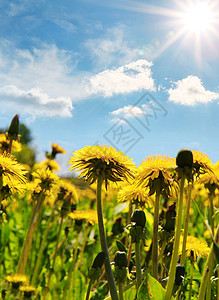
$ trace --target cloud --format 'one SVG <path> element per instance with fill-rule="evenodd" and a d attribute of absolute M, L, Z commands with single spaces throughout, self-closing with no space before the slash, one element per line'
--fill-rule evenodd
<path fill-rule="evenodd" d="M 1 113 L 9 111 L 14 113 L 19 112 L 24 115 L 32 118 L 44 116 L 51 117 L 55 116 L 66 117 L 71 117 L 73 108 L 70 98 L 64 97 L 50 98 L 47 94 L 42 92 L 39 88 L 33 88 L 29 90 L 22 90 L 13 85 L 5 86 L 0 89 L 0 95 Z"/>
<path fill-rule="evenodd" d="M 127 120 L 131 118 L 136 118 L 144 116 L 146 116 L 146 115 L 150 108 L 146 105 L 144 104 L 139 107 L 140 106 L 135 106 L 131 105 L 125 106 L 114 111 L 110 112 L 111 122 L 114 123 L 124 123 L 125 125 L 126 121 L 124 120 Z"/>
<path fill-rule="evenodd" d="M 110 97 L 116 94 L 130 93 L 136 91 L 143 90 L 148 90 L 155 91 L 154 81 L 152 77 L 151 66 L 153 64 L 145 60 L 139 60 L 128 64 L 127 64 L 116 69 L 106 70 L 91 77 L 87 79 L 86 86 L 88 93 L 93 94 L 100 94 L 106 97 Z"/>
<path fill-rule="evenodd" d="M 194 106 L 195 104 L 202 103 L 206 103 L 206 104 L 214 100 L 219 98 L 219 94 L 210 91 L 205 89 L 200 79 L 196 76 L 188 76 L 188 77 L 178 81 L 175 84 L 174 82 L 175 88 L 173 88 L 169 89 L 169 100 L 175 103 L 177 103 L 188 106 Z"/>

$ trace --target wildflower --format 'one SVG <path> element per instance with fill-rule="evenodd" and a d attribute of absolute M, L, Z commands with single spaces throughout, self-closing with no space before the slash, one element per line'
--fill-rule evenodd
<path fill-rule="evenodd" d="M 77 192 L 75 187 L 70 181 L 63 179 L 62 179 L 60 183 L 60 187 L 58 195 L 58 199 L 63 201 L 63 203 L 61 209 L 61 215 L 64 216 L 71 210 L 72 206 L 75 206 L 78 202 L 78 197 Z"/>
<path fill-rule="evenodd" d="M 150 192 L 149 195 L 153 195 L 157 190 L 160 194 L 160 192 L 165 190 L 167 192 L 168 196 L 170 192 L 169 187 L 172 182 L 172 179 L 171 170 L 175 165 L 175 159 L 171 157 L 169 157 L 165 155 L 153 155 L 148 157 L 147 157 L 138 168 L 137 175 L 136 179 L 138 184 L 145 186 L 150 188 Z"/>
<path fill-rule="evenodd" d="M 58 171 L 60 169 L 59 164 L 55 161 L 51 159 L 47 159 L 46 161 L 42 161 L 38 164 L 35 164 L 34 167 L 36 169 L 41 169 L 41 168 L 45 170 L 48 169 L 52 171 L 53 172 Z"/>
<path fill-rule="evenodd" d="M 96 210 L 76 210 L 70 213 L 69 212 L 69 217 L 74 220 L 85 220 L 87 222 L 93 224 L 91 225 L 98 223 L 97 214 Z"/>
<path fill-rule="evenodd" d="M 10 145 L 10 141 L 7 139 L 5 134 L 0 134 L 0 150 L 3 154 L 5 151 L 8 152 Z M 12 147 L 12 151 L 15 152 L 20 152 L 22 150 L 22 146 L 20 142 L 16 141 L 13 141 Z"/>
<path fill-rule="evenodd" d="M 108 180 L 114 182 L 118 181 L 127 180 L 131 177 L 133 177 L 134 165 L 131 159 L 126 156 L 121 152 L 116 150 L 115 148 L 104 145 L 102 146 L 97 145 L 95 146 L 87 146 L 73 153 L 74 156 L 70 158 L 69 164 L 71 164 L 70 170 L 82 171 L 79 177 L 85 177 L 86 180 L 90 181 L 91 184 L 95 182 L 99 177 L 104 181 L 107 188 Z"/>
<path fill-rule="evenodd" d="M 148 191 L 144 188 L 135 184 L 127 184 L 122 186 L 117 195 L 117 200 L 120 202 L 130 202 L 134 204 L 139 205 L 142 207 L 146 206 L 144 205 L 153 206 L 154 202 L 154 201 L 150 195 L 149 197 L 149 191 Z"/>
<path fill-rule="evenodd" d="M 10 274 L 12 275 L 7 275 L 5 279 L 10 283 L 11 283 L 13 288 L 18 289 L 20 285 L 27 282 L 27 276 L 23 274 Z"/>
<path fill-rule="evenodd" d="M 48 159 L 53 159 L 51 160 L 55 159 L 56 155 L 60 153 L 60 154 L 64 153 L 63 154 L 67 152 L 63 149 L 63 148 L 58 145 L 54 143 L 52 143 L 52 151 L 53 152 L 49 153 L 47 151 L 46 156 Z"/>
<path fill-rule="evenodd" d="M 17 162 L 14 156 L 10 155 L 11 154 L 3 153 L 5 154 L 0 154 L 0 189 L 5 188 L 11 190 L 12 192 L 17 191 L 21 191 L 24 187 L 27 181 L 26 174 L 27 172 L 22 165 Z"/>
<path fill-rule="evenodd" d="M 195 171 L 198 175 L 201 174 L 208 172 L 212 173 L 213 164 L 210 159 L 207 155 L 208 154 L 202 153 L 203 152 L 193 150 L 192 152 L 193 156 L 193 167 Z"/>
<path fill-rule="evenodd" d="M 194 260 L 197 261 L 198 256 L 204 257 L 208 257 L 209 252 L 210 250 L 206 242 L 197 238 L 192 236 L 188 236 L 187 238 L 186 251 L 186 257 L 189 257 L 194 256 Z M 178 254 L 181 255 L 182 253 L 183 237 L 181 237 L 180 240 L 179 250 Z"/>
<path fill-rule="evenodd" d="M 24 297 L 27 298 L 31 298 L 31 297 L 36 290 L 36 288 L 32 286 L 25 285 L 20 287 L 20 291 L 24 293 Z"/>
<path fill-rule="evenodd" d="M 38 169 L 37 171 L 32 173 L 32 177 L 33 176 L 36 183 L 40 186 L 41 190 L 47 194 L 49 194 L 53 185 L 55 185 L 58 181 L 59 177 L 55 174 L 50 171 L 52 170 L 46 169 L 48 170 Z"/>

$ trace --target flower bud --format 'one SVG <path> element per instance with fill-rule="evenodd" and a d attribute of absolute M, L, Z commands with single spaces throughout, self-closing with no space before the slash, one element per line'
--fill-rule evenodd
<path fill-rule="evenodd" d="M 116 266 L 118 266 L 120 268 L 125 267 L 126 269 L 127 265 L 127 256 L 125 252 L 121 251 L 117 251 L 115 255 L 114 261 Z"/>
<path fill-rule="evenodd" d="M 106 258 L 106 256 L 104 252 L 99 252 L 95 258 L 93 264 L 92 263 L 92 268 L 96 269 L 101 268 L 104 263 L 104 262 Z"/>
<path fill-rule="evenodd" d="M 132 213 L 131 219 L 131 223 L 132 222 L 136 224 L 136 226 L 140 226 L 143 229 L 145 227 L 146 221 L 146 217 L 144 211 L 137 209 Z"/>
<path fill-rule="evenodd" d="M 176 266 L 175 281 L 175 285 L 180 285 L 182 282 L 183 278 L 185 274 L 185 267 L 183 265 L 179 264 Z"/>
<path fill-rule="evenodd" d="M 12 119 L 9 127 L 7 133 L 7 137 L 11 140 L 18 140 L 19 130 L 19 116 L 17 113 Z"/>
<path fill-rule="evenodd" d="M 181 149 L 178 153 L 176 159 L 176 163 L 178 167 L 183 168 L 187 167 L 192 168 L 193 166 L 193 155 L 191 151 L 187 149 Z"/>

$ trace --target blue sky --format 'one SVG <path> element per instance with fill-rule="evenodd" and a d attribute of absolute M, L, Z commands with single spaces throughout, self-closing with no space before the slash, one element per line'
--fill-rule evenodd
<path fill-rule="evenodd" d="M 59 155 L 58 160 L 62 167 L 61 174 L 67 174 L 67 162 L 73 151 L 77 150 L 87 145 L 106 144 L 114 146 L 128 155 L 139 165 L 146 156 L 154 154 L 166 154 L 174 157 L 182 147 L 206 152 L 213 162 L 218 161 L 219 145 L 218 138 L 219 116 L 219 2 L 214 0 L 204 1 L 111 1 L 107 2 L 82 0 L 70 1 L 40 0 L 6 1 L 0 0 L 0 127 L 4 128 L 8 126 L 13 115 L 19 113 L 21 122 L 30 128 L 34 139 L 33 146 L 37 152 L 38 160 L 44 159 L 44 151 L 50 151 L 53 142 L 58 144 L 68 151 L 66 155 Z M 197 15 L 192 15 L 194 9 Z"/>

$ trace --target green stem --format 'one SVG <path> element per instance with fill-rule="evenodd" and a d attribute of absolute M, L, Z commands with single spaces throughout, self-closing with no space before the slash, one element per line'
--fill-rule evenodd
<path fill-rule="evenodd" d="M 176 268 L 178 258 L 178 254 L 179 244 L 181 232 L 182 215 L 183 203 L 183 196 L 185 179 L 185 175 L 183 174 L 181 179 L 180 192 L 180 196 L 179 200 L 177 204 L 177 208 L 176 225 L 174 241 L 173 250 L 170 267 L 169 276 L 166 293 L 165 300 L 170 300 L 172 295 L 173 285 L 174 285 Z"/>
<path fill-rule="evenodd" d="M 136 265 L 136 270 L 137 286 L 137 290 L 138 290 L 142 282 L 141 269 L 141 262 L 140 247 L 140 242 L 135 242 L 135 249 Z"/>
<path fill-rule="evenodd" d="M 62 227 L 63 221 L 63 217 L 62 215 L 61 220 L 59 225 L 59 229 L 57 238 L 56 242 L 55 251 L 53 255 L 53 262 L 51 267 L 49 271 L 47 285 L 46 283 L 46 288 L 45 290 L 43 299 L 45 299 L 47 292 L 48 294 L 49 289 L 50 281 L 53 271 L 57 254 L 58 246 L 59 241 Z"/>
<path fill-rule="evenodd" d="M 214 204 L 213 206 L 214 195 L 215 194 L 211 193 L 209 198 L 210 202 L 209 200 L 210 208 L 210 223 L 213 236 L 214 236 Z"/>
<path fill-rule="evenodd" d="M 72 262 L 69 268 L 67 282 L 66 282 L 63 294 L 63 299 L 67 299 L 67 293 L 69 289 L 70 283 L 72 277 L 72 273 L 74 269 L 77 257 L 78 247 L 79 241 L 79 237 L 77 234 L 75 248 L 74 250 Z"/>
<path fill-rule="evenodd" d="M 160 193 L 156 192 L 155 200 L 154 215 L 153 233 L 152 248 L 152 275 L 157 281 L 158 277 L 158 234 L 159 216 L 159 203 Z"/>
<path fill-rule="evenodd" d="M 189 194 L 187 203 L 186 212 L 184 227 L 183 241 L 182 250 L 181 258 L 180 262 L 183 266 L 185 262 L 186 252 L 186 247 L 188 232 L 189 216 L 190 209 L 191 197 L 192 186 L 190 184 L 189 189 Z"/>
<path fill-rule="evenodd" d="M 126 220 L 127 224 L 126 225 L 130 224 L 131 222 L 132 207 L 132 203 L 130 201 L 129 203 L 129 208 L 127 218 L 127 222 Z M 127 247 L 128 246 L 129 236 L 130 235 L 126 235 L 125 240 L 125 247 Z"/>
<path fill-rule="evenodd" d="M 97 183 L 97 208 L 98 222 L 100 239 L 102 251 L 104 252 L 106 256 L 105 265 L 106 274 L 110 291 L 111 297 L 114 300 L 119 300 L 113 275 L 110 263 L 109 255 L 106 241 L 104 225 L 103 220 L 102 206 L 101 197 L 101 192 L 102 182 L 103 182 L 101 178 L 98 178 Z"/>
<path fill-rule="evenodd" d="M 33 212 L 31 220 L 29 224 L 25 239 L 23 245 L 19 260 L 17 269 L 17 273 L 24 273 L 25 271 L 28 256 L 28 252 L 30 248 L 32 242 L 34 230 L 38 222 L 40 212 L 44 198 L 44 195 L 42 191 L 39 196 L 38 200 Z"/>
<path fill-rule="evenodd" d="M 205 267 L 204 275 L 203 275 L 200 288 L 199 291 L 199 296 L 198 300 L 202 300 L 205 299 L 205 293 L 208 280 L 209 280 L 210 274 L 209 270 L 213 269 L 212 268 L 213 263 L 214 259 L 214 252 L 213 243 L 212 243 L 210 251 L 208 257 Z M 219 224 L 218 226 L 214 237 L 214 241 L 217 242 L 219 237 Z"/>
<path fill-rule="evenodd" d="M 70 299 L 70 293 L 71 285 L 71 281 L 74 284 L 75 282 L 75 275 L 79 267 L 80 262 L 81 264 L 81 259 L 84 253 L 85 248 L 87 243 L 87 238 L 90 232 L 91 228 L 92 227 L 88 226 L 86 232 L 84 236 L 84 238 L 81 250 L 78 258 L 74 268 L 73 276 L 72 280 L 70 280 L 70 282 L 68 292 L 68 298 L 66 299 Z"/>
<path fill-rule="evenodd" d="M 93 283 L 91 279 L 90 281 L 87 289 L 86 297 L 85 300 L 89 300 L 89 297 L 91 289 Z"/>
<path fill-rule="evenodd" d="M 192 287 L 193 275 L 194 267 L 194 263 L 192 263 L 191 268 L 191 276 L 190 281 L 189 285 L 190 283 L 189 294 L 189 300 L 191 300 L 192 294 Z"/>
<path fill-rule="evenodd" d="M 122 283 L 120 282 L 118 283 L 119 291 L 119 300 L 123 300 L 124 299 L 123 296 L 123 292 Z"/>
<path fill-rule="evenodd" d="M 34 269 L 33 274 L 31 281 L 31 285 L 34 286 L 37 274 L 38 274 L 38 269 L 39 271 L 40 264 L 42 257 L 43 252 L 45 248 L 45 244 L 48 233 L 50 230 L 51 225 L 50 225 L 52 218 L 53 220 L 55 209 L 53 209 L 52 213 L 51 213 L 49 218 L 47 222 L 47 226 L 44 233 L 42 241 L 40 247 L 36 262 Z"/>

